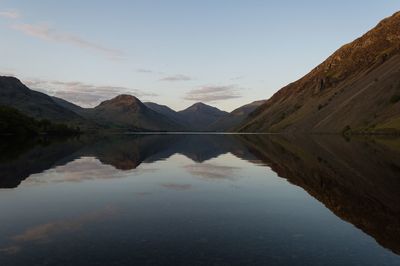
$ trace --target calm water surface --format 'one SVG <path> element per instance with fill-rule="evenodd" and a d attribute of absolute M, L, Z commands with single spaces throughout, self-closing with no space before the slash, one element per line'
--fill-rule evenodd
<path fill-rule="evenodd" d="M 191 265 L 400 265 L 400 214 L 400 146 L 396 140 L 347 140 L 330 137 L 288 139 L 280 136 L 166 135 L 131 135 L 51 141 L 0 141 L 0 265 Z"/>

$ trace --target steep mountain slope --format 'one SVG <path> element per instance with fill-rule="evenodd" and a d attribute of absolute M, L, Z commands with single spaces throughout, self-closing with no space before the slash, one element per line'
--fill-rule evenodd
<path fill-rule="evenodd" d="M 79 106 L 61 98 L 55 97 L 53 95 L 52 99 L 59 105 L 80 115 L 83 114 L 84 114 L 86 109 Z"/>
<path fill-rule="evenodd" d="M 261 101 L 256 101 L 238 108 L 233 111 L 226 116 L 223 117 L 212 124 L 209 128 L 213 131 L 225 131 L 230 130 L 239 125 L 247 118 L 249 114 L 255 110 L 256 108 L 260 106 L 266 102 L 265 100 L 259 100 Z"/>
<path fill-rule="evenodd" d="M 325 61 L 301 79 L 283 88 L 250 115 L 240 128 L 241 131 L 256 132 L 293 132 L 338 133 L 349 129 L 360 132 L 392 132 L 400 129 L 400 11 L 382 21 L 373 29 L 360 38 L 349 44 L 343 46 Z"/>
<path fill-rule="evenodd" d="M 171 131 L 180 130 L 180 126 L 161 114 L 158 113 L 145 106 L 140 100 L 133 96 L 129 95 L 120 95 L 112 99 L 105 101 L 93 109 L 88 111 L 87 117 L 92 119 L 102 125 L 109 127 L 115 127 L 130 130 L 140 130 L 163 131 Z"/>
<path fill-rule="evenodd" d="M 38 119 L 48 119 L 55 122 L 68 123 L 81 126 L 87 122 L 82 117 L 66 108 L 63 107 L 58 104 L 48 95 L 32 90 L 27 87 L 19 80 L 17 78 L 11 77 L 0 76 L 0 105 L 11 107 L 16 109 L 25 114 Z"/>
<path fill-rule="evenodd" d="M 219 119 L 228 115 L 228 113 L 220 110 L 217 108 L 207 105 L 203 103 L 196 103 L 184 110 L 178 112 L 181 117 L 188 123 L 193 130 L 200 131 L 207 131 L 211 125 Z"/>
<path fill-rule="evenodd" d="M 167 117 L 172 121 L 173 121 L 177 124 L 181 125 L 181 128 L 189 129 L 189 127 L 187 124 L 187 122 L 179 113 L 165 105 L 161 105 L 156 103 L 150 102 L 145 102 L 144 104 L 149 108 L 156 112 L 161 114 Z"/>

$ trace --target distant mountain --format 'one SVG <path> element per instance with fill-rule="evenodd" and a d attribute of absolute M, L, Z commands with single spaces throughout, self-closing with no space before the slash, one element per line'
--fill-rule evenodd
<path fill-rule="evenodd" d="M 53 95 L 52 99 L 59 105 L 76 113 L 80 115 L 83 114 L 84 114 L 86 109 L 79 106 L 61 98 L 55 97 Z"/>
<path fill-rule="evenodd" d="M 395 132 L 400 130 L 400 11 L 382 21 L 373 29 L 361 37 L 337 50 L 334 54 L 304 77 L 280 90 L 264 104 L 255 110 L 240 128 L 241 131 L 256 132 L 338 133 L 346 131 L 353 132 Z"/>
<path fill-rule="evenodd" d="M 181 128 L 188 129 L 189 129 L 189 126 L 187 122 L 179 113 L 169 107 L 165 105 L 161 105 L 156 103 L 150 102 L 145 102 L 144 104 L 149 108 L 167 117 L 171 120 L 175 122 L 177 124 L 181 125 Z"/>
<path fill-rule="evenodd" d="M 201 103 L 197 103 L 184 110 L 178 112 L 181 117 L 188 123 L 193 130 L 200 131 L 208 131 L 210 126 L 215 122 L 223 117 L 227 116 L 228 114 L 227 112 L 219 110 L 220 109 Z"/>
<path fill-rule="evenodd" d="M 112 128 L 113 127 L 136 131 L 144 130 L 157 131 L 172 131 L 181 130 L 181 126 L 163 115 L 149 108 L 138 99 L 136 97 L 129 95 L 120 95 L 112 99 L 103 102 L 95 108 L 87 110 L 87 117 L 102 125 Z"/>
<path fill-rule="evenodd" d="M 263 100 L 259 100 L 261 101 L 255 101 L 251 103 L 238 108 L 233 111 L 226 116 L 223 117 L 219 119 L 210 126 L 210 130 L 215 131 L 227 131 L 232 130 L 243 122 L 251 112 L 253 112 L 256 108 L 260 106 L 267 101 Z"/>
<path fill-rule="evenodd" d="M 59 123 L 66 123 L 81 126 L 86 123 L 85 119 L 74 112 L 56 103 L 53 98 L 43 93 L 32 90 L 25 86 L 21 81 L 16 78 L 12 77 L 0 76 L 0 105 L 15 108 L 24 114 L 37 119 L 47 119 Z"/>

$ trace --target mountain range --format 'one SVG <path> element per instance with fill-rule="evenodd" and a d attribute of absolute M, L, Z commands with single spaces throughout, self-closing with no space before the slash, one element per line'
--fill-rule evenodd
<path fill-rule="evenodd" d="M 101 103 L 93 108 L 83 108 L 60 98 L 52 97 L 37 91 L 31 90 L 15 77 L 0 77 L 0 105 L 14 108 L 25 115 L 38 119 L 47 119 L 53 122 L 64 123 L 85 129 L 100 130 L 98 129 L 132 131 L 205 131 L 223 132 L 230 131 L 253 132 L 300 133 L 390 133 L 400 133 L 400 11 L 390 17 L 383 20 L 374 28 L 356 40 L 343 46 L 305 76 L 281 89 L 266 101 L 258 101 L 242 106 L 230 113 L 225 112 L 203 103 L 196 103 L 182 111 L 175 111 L 167 106 L 149 102 L 143 103 L 136 97 L 129 95 L 121 95 Z"/>
<path fill-rule="evenodd" d="M 25 115 L 38 119 L 45 119 L 50 121 L 79 127 L 84 130 L 94 130 L 131 131 L 135 132 L 142 131 L 166 131 L 170 132 L 185 131 L 224 131 L 239 125 L 239 124 L 245 117 L 244 113 L 248 113 L 255 109 L 257 105 L 252 104 L 242 107 L 241 112 L 236 110 L 231 113 L 222 111 L 217 108 L 201 103 L 196 103 L 184 110 L 178 112 L 164 105 L 150 102 L 143 103 L 137 98 L 131 95 L 119 95 L 109 100 L 104 101 L 94 108 L 83 108 L 77 105 L 57 97 L 52 97 L 43 93 L 30 89 L 15 77 L 0 76 L 0 106 L 4 106 L 13 108 Z"/>

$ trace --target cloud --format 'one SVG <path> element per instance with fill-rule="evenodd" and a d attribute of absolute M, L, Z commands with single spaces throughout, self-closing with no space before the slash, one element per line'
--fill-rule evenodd
<path fill-rule="evenodd" d="M 198 89 L 194 89 L 188 92 L 184 98 L 186 100 L 206 102 L 212 102 L 231 99 L 239 98 L 243 97 L 239 94 L 238 90 L 239 90 L 236 86 L 232 85 L 228 86 L 205 86 Z"/>
<path fill-rule="evenodd" d="M 184 168 L 192 175 L 201 177 L 206 179 L 215 180 L 223 179 L 230 180 L 234 180 L 235 172 L 236 172 L 241 169 L 238 167 L 234 167 L 224 166 L 208 163 L 205 163 L 201 164 L 194 164 L 186 165 Z"/>
<path fill-rule="evenodd" d="M 233 77 L 229 80 L 240 80 L 244 78 L 243 76 L 235 76 L 237 77 Z"/>
<path fill-rule="evenodd" d="M 105 47 L 95 43 L 89 41 L 77 36 L 66 33 L 61 32 L 55 29 L 51 28 L 46 25 L 38 25 L 25 23 L 21 23 L 12 25 L 11 28 L 17 31 L 21 32 L 26 35 L 37 38 L 47 41 L 52 41 L 61 43 L 65 43 L 73 45 L 77 47 L 102 53 L 111 59 L 122 59 L 124 54 L 122 51 Z"/>
<path fill-rule="evenodd" d="M 136 72 L 140 73 L 149 74 L 154 73 L 154 71 L 147 69 L 137 69 Z"/>
<path fill-rule="evenodd" d="M 136 89 L 133 89 L 121 86 L 97 85 L 76 81 L 68 82 L 54 80 L 32 79 L 28 79 L 23 82 L 30 88 L 43 92 L 52 96 L 56 96 L 84 107 L 92 107 L 97 105 L 101 102 L 109 99 L 121 94 L 131 94 L 139 98 L 146 97 L 155 97 L 157 94 Z"/>
<path fill-rule="evenodd" d="M 177 75 L 169 76 L 168 76 L 161 79 L 159 80 L 162 81 L 167 81 L 171 82 L 182 81 L 188 81 L 192 80 L 192 78 L 188 76 L 180 74 Z"/>
<path fill-rule="evenodd" d="M 12 19 L 17 19 L 21 17 L 21 15 L 19 11 L 15 9 L 8 9 L 0 11 L 0 17 L 2 17 Z"/>

